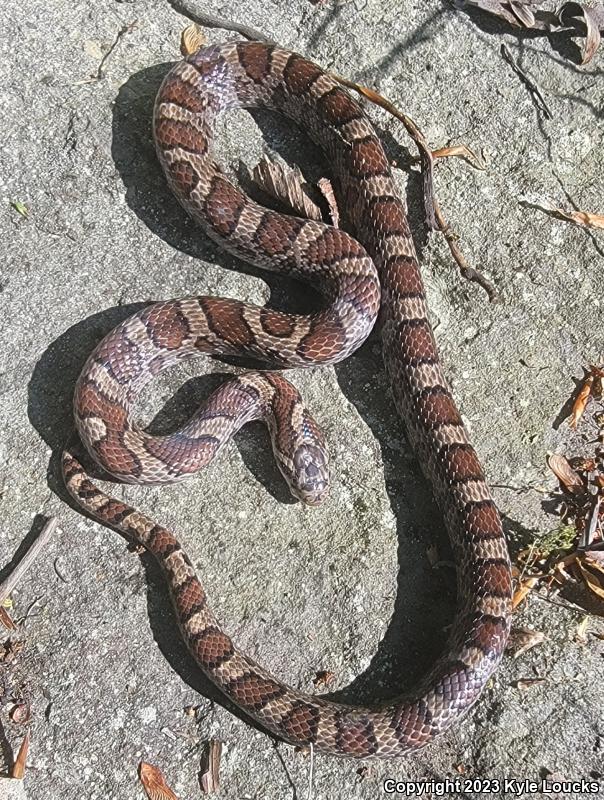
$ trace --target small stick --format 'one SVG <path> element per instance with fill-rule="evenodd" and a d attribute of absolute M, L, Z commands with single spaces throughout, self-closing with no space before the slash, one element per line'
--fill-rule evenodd
<path fill-rule="evenodd" d="M 36 539 L 8 577 L 0 584 L 0 605 L 5 601 L 22 578 L 45 546 L 57 527 L 58 521 L 57 517 L 51 517 L 44 526 Z"/>
<path fill-rule="evenodd" d="M 192 0 L 169 0 L 170 3 L 174 10 L 182 14 L 201 26 L 211 28 L 218 28 L 238 33 L 242 36 L 250 40 L 263 42 L 269 44 L 275 44 L 275 42 L 256 29 L 248 26 L 213 15 L 207 13 L 198 9 L 198 4 Z"/>
<path fill-rule="evenodd" d="M 513 57 L 504 42 L 501 46 L 501 53 L 505 61 L 511 66 L 513 70 L 520 78 L 527 88 L 538 110 L 542 112 L 547 119 L 553 119 L 553 115 L 546 102 L 541 91 L 533 79 L 526 73 L 522 69 Z"/>

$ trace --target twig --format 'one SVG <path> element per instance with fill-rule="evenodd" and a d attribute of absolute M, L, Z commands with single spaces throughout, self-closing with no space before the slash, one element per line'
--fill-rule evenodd
<path fill-rule="evenodd" d="M 412 119 L 400 111 L 387 99 L 367 87 L 362 86 L 338 75 L 332 73 L 332 77 L 344 85 L 386 110 L 396 118 L 401 121 L 418 148 L 420 157 L 424 188 L 424 202 L 427 226 L 433 230 L 440 230 L 443 234 L 453 257 L 457 264 L 463 277 L 470 281 L 478 283 L 486 292 L 490 302 L 497 302 L 499 298 L 495 288 L 481 273 L 469 266 L 457 243 L 457 237 L 444 218 L 434 193 L 433 172 L 433 155 L 423 134 Z"/>
<path fill-rule="evenodd" d="M 203 27 L 214 28 L 218 28 L 235 32 L 248 39 L 254 41 L 258 41 L 270 44 L 275 44 L 275 42 L 256 29 L 221 17 L 209 14 L 198 9 L 198 3 L 193 0 L 169 0 L 170 4 L 177 12 L 182 14 Z"/>
<path fill-rule="evenodd" d="M 0 605 L 5 601 L 22 578 L 45 546 L 57 527 L 58 521 L 56 517 L 51 517 L 44 526 L 36 539 L 8 577 L 0 584 Z"/>
<path fill-rule="evenodd" d="M 513 57 L 506 45 L 502 42 L 501 49 L 501 53 L 505 61 L 511 66 L 513 70 L 521 79 L 527 88 L 538 110 L 542 112 L 547 119 L 553 119 L 553 115 L 546 102 L 541 91 L 534 80 L 526 73 L 522 69 Z"/>
<path fill-rule="evenodd" d="M 133 31 L 138 23 L 138 20 L 135 20 L 131 23 L 125 24 L 118 32 L 115 39 L 107 51 L 102 57 L 97 69 L 95 73 L 88 78 L 77 82 L 76 85 L 81 85 L 93 83 L 100 81 L 103 77 L 105 66 L 107 61 L 118 45 L 123 36 Z"/>

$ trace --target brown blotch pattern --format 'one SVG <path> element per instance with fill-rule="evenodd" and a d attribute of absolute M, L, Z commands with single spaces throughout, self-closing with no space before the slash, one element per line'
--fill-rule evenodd
<path fill-rule="evenodd" d="M 440 452 L 444 469 L 452 476 L 455 483 L 461 483 L 471 481 L 484 481 L 484 474 L 477 456 L 471 445 L 467 444 L 451 444 L 443 447 Z"/>
<path fill-rule="evenodd" d="M 185 583 L 180 586 L 178 590 L 174 595 L 174 601 L 177 612 L 184 623 L 187 623 L 192 616 L 205 608 L 207 603 L 206 594 L 199 580 L 192 575 Z"/>
<path fill-rule="evenodd" d="M 511 581 L 511 576 L 509 564 L 506 559 L 478 559 L 477 561 L 470 563 L 468 570 L 473 581 L 474 590 L 478 596 L 492 596 L 500 598 L 511 597 L 512 586 Z"/>
<path fill-rule="evenodd" d="M 200 304 L 206 316 L 209 329 L 218 337 L 230 345 L 243 347 L 255 343 L 255 334 L 250 328 L 244 316 L 245 305 L 236 301 L 205 297 L 200 299 Z"/>
<path fill-rule="evenodd" d="M 162 87 L 161 94 L 162 103 L 172 103 L 188 110 L 194 113 L 203 113 L 206 109 L 206 103 L 203 95 L 197 87 L 177 76 L 173 76 L 167 78 Z"/>
<path fill-rule="evenodd" d="M 342 352 L 347 342 L 347 337 L 346 333 L 336 320 L 325 320 L 324 324 L 313 326 L 310 331 L 301 341 L 297 348 L 296 352 L 307 360 L 323 363 L 334 358 Z"/>
<path fill-rule="evenodd" d="M 495 538 L 500 538 L 502 534 L 501 521 L 496 506 L 492 500 L 486 500 L 469 504 L 463 509 L 464 525 L 468 530 L 484 539 Z"/>
<path fill-rule="evenodd" d="M 217 176 L 213 179 L 210 191 L 204 203 L 204 214 L 212 228 L 220 235 L 226 237 L 230 236 L 236 228 L 242 211 L 247 202 L 245 196 L 239 191 L 227 180 L 221 176 Z"/>
<path fill-rule="evenodd" d="M 343 753 L 353 756 L 359 756 L 370 755 L 376 752 L 377 748 L 377 741 L 375 735 L 373 724 L 369 718 L 358 720 L 351 720 L 344 716 L 340 716 L 336 718 L 336 741 L 338 746 Z"/>
<path fill-rule="evenodd" d="M 230 681 L 225 688 L 232 697 L 234 701 L 243 707 L 253 710 L 260 710 L 270 702 L 281 697 L 286 693 L 286 689 L 270 678 L 252 673 L 248 673 Z"/>
<path fill-rule="evenodd" d="M 272 48 L 260 43 L 253 42 L 249 43 L 240 43 L 237 47 L 239 61 L 248 76 L 256 83 L 260 83 L 267 78 L 270 73 L 271 65 Z"/>
<path fill-rule="evenodd" d="M 396 235 L 405 236 L 409 235 L 409 230 L 407 222 L 403 213 L 399 198 L 388 196 L 381 196 L 373 199 L 370 214 L 375 225 L 381 235 Z"/>
<path fill-rule="evenodd" d="M 361 258 L 366 257 L 366 252 L 362 246 L 355 240 L 346 235 L 343 231 L 332 227 L 327 227 L 320 237 L 310 244 L 306 252 L 305 256 L 308 261 L 327 266 L 331 265 L 345 258 Z"/>
<path fill-rule="evenodd" d="M 181 148 L 187 151 L 203 155 L 205 154 L 208 148 L 208 142 L 204 133 L 189 123 L 179 120 L 161 117 L 155 121 L 155 133 L 156 139 L 160 147 L 164 150 L 172 150 L 176 148 Z"/>
<path fill-rule="evenodd" d="M 166 162 L 165 167 L 166 172 L 170 185 L 176 196 L 186 201 L 190 198 L 192 191 L 198 186 L 199 180 L 199 176 L 193 167 L 187 161 L 174 161 L 170 163 Z"/>
<path fill-rule="evenodd" d="M 389 294 L 401 297 L 424 297 L 425 293 L 422 279 L 420 274 L 416 267 L 414 256 L 400 253 L 388 257 L 382 268 L 383 282 L 388 288 Z"/>
<path fill-rule="evenodd" d="M 316 80 L 324 73 L 318 66 L 296 54 L 292 54 L 288 60 L 283 73 L 284 82 L 288 91 L 295 95 L 300 95 L 308 91 Z"/>
<path fill-rule="evenodd" d="M 395 336 L 398 344 L 403 354 L 404 361 L 411 362 L 424 361 L 427 359 L 437 360 L 438 356 L 430 323 L 427 319 L 421 318 L 407 320 L 397 323 Z"/>
<path fill-rule="evenodd" d="M 263 216 L 254 236 L 254 242 L 269 256 L 281 255 L 290 251 L 292 246 L 305 222 L 296 218 L 279 215 L 268 210 Z"/>
<path fill-rule="evenodd" d="M 202 666 L 209 670 L 214 670 L 230 659 L 234 653 L 234 648 L 231 639 L 222 631 L 215 627 L 209 627 L 199 633 L 191 636 L 191 647 Z"/>
<path fill-rule="evenodd" d="M 468 644 L 481 650 L 487 655 L 493 652 L 493 643 L 498 639 L 502 640 L 507 636 L 508 630 L 508 625 L 506 619 L 485 614 L 483 614 L 475 620 L 472 630 L 471 639 Z"/>
<path fill-rule="evenodd" d="M 300 702 L 292 708 L 280 723 L 280 727 L 285 737 L 290 737 L 298 741 L 305 743 L 310 743 L 315 740 L 320 718 L 320 713 L 319 709 L 313 706 Z"/>
<path fill-rule="evenodd" d="M 443 387 L 432 387 L 428 390 L 422 391 L 415 401 L 418 415 L 427 427 L 434 430 L 444 425 L 461 425 L 462 421 L 460 415 L 448 390 Z"/>
<path fill-rule="evenodd" d="M 360 108 L 342 88 L 338 87 L 334 88 L 322 95 L 318 100 L 317 107 L 322 119 L 326 125 L 336 126 L 340 126 L 363 116 Z"/>
<path fill-rule="evenodd" d="M 381 175 L 390 175 L 390 167 L 380 142 L 375 136 L 369 136 L 362 139 L 358 139 L 352 142 L 350 150 L 348 154 L 348 165 L 351 172 L 355 177 L 364 178 Z"/>
<path fill-rule="evenodd" d="M 264 331 L 271 336 L 280 337 L 289 337 L 295 331 L 295 319 L 290 315 L 268 308 L 262 308 L 259 315 L 260 323 Z"/>
<path fill-rule="evenodd" d="M 146 326 L 150 337 L 156 346 L 168 350 L 176 350 L 180 348 L 188 337 L 190 331 L 187 319 L 176 303 L 162 303 L 151 306 L 141 319 Z"/>

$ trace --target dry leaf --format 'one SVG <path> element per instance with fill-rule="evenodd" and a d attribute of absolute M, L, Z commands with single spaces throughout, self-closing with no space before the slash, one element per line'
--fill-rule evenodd
<path fill-rule="evenodd" d="M 340 217 L 337 202 L 331 181 L 327 178 L 323 177 L 317 183 L 317 187 L 327 203 L 332 224 L 335 228 L 339 228 Z"/>
<path fill-rule="evenodd" d="M 24 700 L 20 700 L 13 704 L 9 712 L 9 716 L 12 721 L 17 724 L 23 724 L 29 721 L 31 717 L 31 709 L 29 703 Z"/>
<path fill-rule="evenodd" d="M 11 630 L 18 630 L 16 625 L 6 610 L 6 609 L 0 606 L 0 622 L 6 629 Z"/>
<path fill-rule="evenodd" d="M 571 412 L 569 425 L 572 429 L 576 429 L 579 421 L 583 415 L 586 406 L 591 393 L 594 378 L 593 374 L 590 373 L 584 381 L 576 398 L 573 404 Z"/>
<path fill-rule="evenodd" d="M 584 555 L 580 558 L 577 558 L 576 563 L 589 590 L 604 601 L 604 567 L 596 561 Z"/>
<path fill-rule="evenodd" d="M 486 166 L 483 160 L 476 155 L 472 150 L 463 144 L 442 148 L 432 151 L 432 155 L 435 160 L 440 158 L 455 157 L 463 158 L 465 160 L 473 167 L 480 170 L 485 170 Z"/>
<path fill-rule="evenodd" d="M 521 628 L 512 628 L 506 649 L 506 651 L 510 653 L 514 659 L 519 657 L 534 647 L 540 644 L 545 640 L 545 636 L 542 632 Z"/>
<path fill-rule="evenodd" d="M 207 43 L 207 38 L 202 28 L 198 25 L 194 23 L 185 28 L 181 34 L 180 50 L 184 58 L 196 52 Z"/>
<path fill-rule="evenodd" d="M 525 22 L 523 21 L 532 17 L 534 25 L 534 18 L 530 10 L 530 6 L 538 5 L 532 0 L 528 0 L 525 2 L 502 2 L 502 0 L 455 0 L 455 5 L 459 8 L 473 7 L 499 17 L 503 19 L 514 27 L 526 26 Z"/>
<path fill-rule="evenodd" d="M 139 777 L 145 791 L 149 800 L 179 800 L 174 793 L 167 785 L 160 769 L 146 762 L 141 762 L 139 769 Z"/>
<path fill-rule="evenodd" d="M 24 641 L 14 641 L 9 639 L 0 645 L 0 663 L 8 663 L 22 651 L 24 647 Z"/>
<path fill-rule="evenodd" d="M 203 792 L 207 794 L 218 792 L 220 787 L 219 774 L 220 760 L 222 749 L 222 742 L 213 739 L 208 742 L 207 748 L 202 761 L 200 776 L 200 785 Z"/>
<path fill-rule="evenodd" d="M 535 17 L 528 5 L 534 5 L 534 3 L 509 2 L 510 8 L 514 15 L 523 26 L 530 29 L 535 25 Z"/>
<path fill-rule="evenodd" d="M 531 577 L 523 580 L 514 593 L 512 601 L 512 607 L 514 610 L 525 600 L 528 595 L 537 584 L 539 578 L 535 577 Z"/>
<path fill-rule="evenodd" d="M 576 27 L 576 20 L 585 26 L 585 41 L 582 48 L 582 65 L 589 63 L 598 49 L 601 39 L 598 21 L 598 12 L 596 8 L 591 8 L 577 2 L 566 2 L 559 13 L 559 17 L 562 24 L 571 23 Z"/>
<path fill-rule="evenodd" d="M 546 462 L 551 471 L 554 473 L 566 491 L 572 494 L 584 494 L 586 490 L 585 483 L 575 470 L 574 470 L 565 456 L 553 453 L 547 456 Z"/>
<path fill-rule="evenodd" d="M 539 685 L 545 682 L 546 678 L 536 677 L 534 678 L 522 678 L 515 681 L 513 685 L 517 688 L 523 690 Z"/>
<path fill-rule="evenodd" d="M 327 686 L 333 683 L 335 679 L 335 673 L 327 670 L 319 670 L 316 674 L 312 681 L 315 686 Z"/>
<path fill-rule="evenodd" d="M 585 615 L 577 627 L 575 634 L 575 640 L 582 644 L 586 643 L 586 633 L 590 618 L 588 615 Z"/>
<path fill-rule="evenodd" d="M 604 215 L 579 210 L 567 211 L 558 207 L 552 202 L 546 199 L 535 201 L 527 197 L 522 197 L 521 202 L 531 207 L 544 211 L 550 215 L 562 220 L 574 223 L 583 227 L 604 229 Z"/>
<path fill-rule="evenodd" d="M 311 198 L 304 187 L 307 185 L 298 167 L 292 167 L 270 158 L 265 155 L 252 170 L 251 176 L 255 183 L 268 194 L 289 206 L 298 216 L 322 222 L 321 210 Z"/>
<path fill-rule="evenodd" d="M 30 741 L 30 734 L 28 730 L 21 744 L 18 754 L 11 771 L 11 777 L 17 779 L 22 779 L 25 773 L 26 763 Z"/>

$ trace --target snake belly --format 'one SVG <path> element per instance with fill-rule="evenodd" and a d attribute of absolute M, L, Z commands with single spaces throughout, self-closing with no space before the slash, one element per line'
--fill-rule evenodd
<path fill-rule="evenodd" d="M 444 516 L 457 567 L 458 611 L 442 656 L 417 687 L 377 709 L 348 706 L 303 693 L 284 684 L 236 648 L 211 611 L 202 585 L 174 534 L 131 507 L 96 488 L 76 458 L 66 451 L 62 460 L 66 484 L 78 503 L 101 521 L 132 536 L 154 554 L 165 573 L 183 637 L 201 670 L 244 712 L 282 740 L 326 753 L 357 758 L 403 756 L 432 742 L 470 709 L 500 662 L 509 633 L 511 606 L 511 566 L 500 518 L 440 364 L 406 212 L 381 143 L 363 110 L 331 76 L 303 57 L 276 46 L 244 41 L 203 48 L 171 69 L 158 92 L 154 114 L 154 132 L 158 156 L 174 194 L 210 237 L 245 261 L 312 281 L 324 295 L 326 306 L 314 316 L 300 317 L 221 298 L 197 297 L 154 304 L 124 322 L 103 340 L 86 364 L 76 388 L 74 407 L 77 430 L 90 453 L 107 471 L 127 482 L 160 483 L 179 479 L 204 467 L 240 425 L 258 416 L 268 419 L 276 451 L 286 451 L 292 481 L 300 481 L 300 463 L 305 462 L 309 484 L 318 469 L 312 448 L 321 449 L 320 437 L 292 386 L 275 372 L 240 377 L 182 430 L 166 437 L 152 437 L 131 421 L 131 407 L 142 387 L 160 370 L 198 353 L 251 355 L 279 367 L 330 364 L 348 356 L 368 336 L 381 304 L 383 355 L 397 409 Z M 304 128 L 325 153 L 333 171 L 339 203 L 355 231 L 355 239 L 328 225 L 281 214 L 259 206 L 228 181 L 210 153 L 215 118 L 226 109 L 258 106 L 278 111 Z M 294 427 L 304 442 L 304 459 L 292 457 Z"/>

